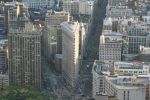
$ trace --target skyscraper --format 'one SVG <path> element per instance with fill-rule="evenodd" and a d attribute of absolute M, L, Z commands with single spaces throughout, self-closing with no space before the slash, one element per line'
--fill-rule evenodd
<path fill-rule="evenodd" d="M 62 73 L 64 77 L 67 82 L 71 87 L 75 87 L 75 84 L 78 76 L 79 66 L 78 59 L 79 61 L 79 34 L 80 24 L 77 22 L 63 22 L 61 25 L 63 38 L 62 47 L 63 45 L 62 56 L 63 56 L 62 63 Z"/>
<path fill-rule="evenodd" d="M 29 86 L 41 89 L 41 36 L 42 36 L 41 32 L 34 28 L 33 27 L 31 24 L 27 24 L 24 29 L 12 29 L 9 31 L 8 38 L 8 47 L 9 55 L 8 59 L 9 67 L 9 72 L 10 84 L 22 86 Z"/>

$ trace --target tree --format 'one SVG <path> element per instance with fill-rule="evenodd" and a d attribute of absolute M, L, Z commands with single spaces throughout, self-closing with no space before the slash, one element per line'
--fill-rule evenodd
<path fill-rule="evenodd" d="M 0 92 L 0 100 L 56 100 L 56 96 L 52 95 L 50 95 L 46 92 L 47 93 L 41 94 L 40 92 L 33 88 L 29 88 L 16 86 L 11 86 L 6 89 L 1 91 Z M 51 98 L 53 99 L 50 99 Z"/>

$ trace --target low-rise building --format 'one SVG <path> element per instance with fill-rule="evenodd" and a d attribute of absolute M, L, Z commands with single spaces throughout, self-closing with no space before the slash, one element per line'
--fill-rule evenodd
<path fill-rule="evenodd" d="M 106 14 L 107 16 L 115 18 L 116 17 L 130 17 L 134 14 L 133 13 L 132 9 L 131 9 L 126 6 L 118 6 L 112 7 L 108 6 L 107 9 L 107 13 Z"/>
<path fill-rule="evenodd" d="M 141 75 L 145 74 L 145 75 L 149 73 L 150 68 L 150 64 L 142 62 L 114 62 L 114 73 L 120 75 L 126 75 L 124 74 L 129 75 L 129 74 L 132 75 Z"/>
<path fill-rule="evenodd" d="M 37 9 L 42 8 L 46 8 L 44 7 L 50 8 L 54 6 L 54 0 L 22 0 L 23 3 L 27 3 L 29 6 L 29 8 L 33 8 Z"/>
<path fill-rule="evenodd" d="M 108 0 L 108 5 L 111 6 L 126 6 L 127 4 L 127 0 Z"/>
<path fill-rule="evenodd" d="M 94 0 L 80 0 L 79 7 L 79 14 L 87 15 L 91 15 L 92 13 L 93 8 Z"/>
<path fill-rule="evenodd" d="M 114 96 L 108 96 L 104 94 L 98 94 L 100 95 L 96 95 L 95 100 L 120 100 L 118 99 Z"/>
<path fill-rule="evenodd" d="M 145 88 L 144 85 L 137 85 L 139 86 L 132 84 L 135 82 L 136 78 L 135 76 L 111 76 L 111 74 L 110 74 L 108 69 L 101 63 L 100 64 L 97 60 L 98 63 L 94 63 L 92 71 L 93 77 L 93 98 L 94 96 L 94 99 L 97 94 L 101 94 L 103 93 L 109 96 L 114 96 L 118 98 L 116 99 L 123 100 L 145 100 L 146 94 Z"/>
<path fill-rule="evenodd" d="M 69 21 L 70 20 L 70 16 L 68 12 L 64 11 L 57 12 L 57 11 L 48 10 L 46 14 L 45 20 L 45 24 L 49 27 L 53 27 L 51 26 L 58 28 L 56 27 L 61 28 L 59 27 L 61 23 L 65 21 Z"/>
<path fill-rule="evenodd" d="M 64 10 L 68 12 L 72 15 L 80 14 L 79 13 L 79 5 L 80 1 L 78 0 L 63 0 L 63 6 L 62 4 L 63 10 Z"/>

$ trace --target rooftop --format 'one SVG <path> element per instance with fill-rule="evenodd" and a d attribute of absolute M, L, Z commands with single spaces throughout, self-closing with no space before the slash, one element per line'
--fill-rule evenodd
<path fill-rule="evenodd" d="M 101 44 L 106 43 L 122 43 L 123 39 L 122 38 L 123 35 L 117 32 L 109 31 L 103 31 L 101 36 L 100 39 L 101 43 L 100 41 Z"/>
<path fill-rule="evenodd" d="M 27 4 L 19 2 L 14 2 L 16 1 L 12 2 L 7 2 L 6 1 L 5 6 L 12 6 L 21 5 L 26 8 L 28 7 Z"/>
<path fill-rule="evenodd" d="M 105 74 L 109 75 L 110 73 L 108 68 L 107 68 L 105 63 L 98 60 L 95 60 L 93 67 L 94 72 L 95 72 L 100 75 L 107 75 Z"/>
<path fill-rule="evenodd" d="M 46 14 L 48 16 L 55 15 L 60 16 L 69 15 L 69 12 L 63 11 L 58 11 L 60 12 L 56 11 L 48 10 Z"/>
<path fill-rule="evenodd" d="M 19 34 L 21 33 L 32 34 L 30 33 L 35 34 L 40 33 L 41 29 L 40 29 L 36 27 L 31 23 L 26 23 L 25 26 L 25 28 L 13 29 L 9 29 L 9 32 L 12 33 L 19 33 Z M 9 35 L 11 35 L 10 33 Z"/>

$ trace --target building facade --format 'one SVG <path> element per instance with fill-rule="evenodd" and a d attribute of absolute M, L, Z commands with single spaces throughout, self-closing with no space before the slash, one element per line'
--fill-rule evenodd
<path fill-rule="evenodd" d="M 44 7 L 50 8 L 54 6 L 54 0 L 22 0 L 22 2 L 28 4 L 29 6 L 29 8 L 33 8 L 37 9 L 42 8 L 46 8 Z"/>
<path fill-rule="evenodd" d="M 0 74 L 0 90 L 7 88 L 9 85 L 9 76 L 5 74 Z"/>
<path fill-rule="evenodd" d="M 75 87 L 77 76 L 78 78 L 79 66 L 79 60 L 78 62 L 79 58 L 79 32 L 80 24 L 77 22 L 64 22 L 61 24 L 63 39 L 63 40 L 62 44 L 63 42 L 62 59 L 63 57 L 62 62 L 62 73 L 64 77 L 67 82 L 71 87 Z"/>
<path fill-rule="evenodd" d="M 94 0 L 80 0 L 79 7 L 79 14 L 87 15 L 91 15 L 92 13 L 93 8 Z"/>
<path fill-rule="evenodd" d="M 118 33 L 109 31 L 103 31 L 102 35 L 100 37 L 99 53 L 99 60 L 104 61 L 121 61 L 122 49 L 122 35 Z"/>
<path fill-rule="evenodd" d="M 80 14 L 79 13 L 79 5 L 80 1 L 78 0 L 63 0 L 63 6 L 62 4 L 63 10 L 64 10 L 68 12 L 72 15 Z"/>
<path fill-rule="evenodd" d="M 5 3 L 5 13 L 6 11 L 5 17 L 7 30 L 12 29 L 10 28 L 15 29 L 16 29 L 25 27 L 25 23 L 29 21 L 29 19 L 28 6 L 23 3 L 17 2 L 7 2 L 9 3 Z"/>
<path fill-rule="evenodd" d="M 139 54 L 138 59 L 139 61 L 148 62 L 150 61 L 150 47 L 148 47 L 140 46 L 139 50 Z"/>
<path fill-rule="evenodd" d="M 142 63 L 138 62 L 114 62 L 114 73 L 121 75 L 126 75 L 124 74 L 128 75 L 126 74 L 135 75 L 141 75 L 139 74 L 144 75 L 145 73 L 145 75 L 149 73 L 149 70 L 150 64 L 143 63 L 141 62 Z"/>
<path fill-rule="evenodd" d="M 128 0 L 108 0 L 108 5 L 111 6 L 126 6 L 128 2 Z"/>
<path fill-rule="evenodd" d="M 65 21 L 69 21 L 70 20 L 70 16 L 68 12 L 64 11 L 57 12 L 57 11 L 48 10 L 46 14 L 45 21 L 46 25 L 49 26 L 53 26 L 57 28 L 58 27 L 59 29 L 60 24 Z"/>
<path fill-rule="evenodd" d="M 108 5 L 107 10 L 106 16 L 107 14 L 107 16 L 115 18 L 115 17 L 119 18 L 117 17 L 130 17 L 134 14 L 133 13 L 132 9 L 131 9 L 126 6 L 122 6 L 110 7 Z"/>
<path fill-rule="evenodd" d="M 45 23 L 47 27 L 50 32 L 49 36 L 47 37 L 51 37 L 51 34 L 54 34 L 52 33 L 56 34 L 57 37 L 55 37 L 56 39 L 55 43 L 56 41 L 57 43 L 57 54 L 62 54 L 62 33 L 61 29 L 60 24 L 65 21 L 70 21 L 70 16 L 68 12 L 62 11 L 58 12 L 54 11 L 55 12 L 51 11 L 47 11 L 45 19 Z M 54 42 L 50 39 L 52 38 L 47 39 L 49 40 L 49 44 L 50 46 L 50 42 Z"/>
<path fill-rule="evenodd" d="M 7 64 L 8 51 L 7 42 L 9 41 L 5 40 L 1 40 L 0 43 L 0 73 L 4 74 L 7 70 L 8 67 Z"/>
<path fill-rule="evenodd" d="M 5 19 L 5 15 L 4 14 L 0 14 L 0 33 L 1 35 L 5 35 L 6 33 L 6 28 Z"/>
<path fill-rule="evenodd" d="M 95 99 L 95 96 L 99 94 L 103 94 L 103 93 L 109 96 L 115 96 L 117 99 L 122 100 L 145 100 L 146 94 L 145 88 L 142 84 L 141 86 L 133 85 L 133 81 L 134 82 L 136 78 L 133 76 L 110 76 L 110 75 L 106 69 L 105 71 L 105 65 L 104 67 L 101 63 L 100 65 L 98 64 L 94 64 L 92 72 L 93 76 L 93 96 Z"/>
<path fill-rule="evenodd" d="M 25 86 L 29 86 L 34 87 L 40 89 L 41 87 L 41 36 L 42 36 L 41 32 L 38 31 L 34 29 L 32 25 L 28 24 L 25 29 L 21 30 L 10 30 L 8 36 L 8 50 L 9 54 L 8 59 L 8 63 L 10 83 L 14 85 Z"/>
<path fill-rule="evenodd" d="M 150 33 L 149 32 L 148 27 L 143 26 L 139 24 L 140 25 L 135 26 L 137 25 L 134 25 L 128 28 L 127 35 L 128 33 L 129 43 L 129 54 L 138 54 L 139 53 L 139 49 L 140 45 L 142 46 L 146 46 L 146 43 L 147 37 Z"/>

